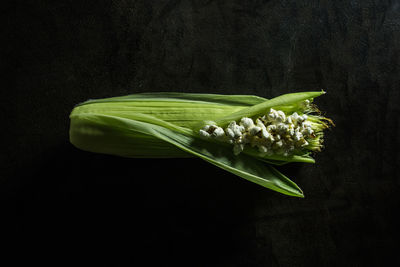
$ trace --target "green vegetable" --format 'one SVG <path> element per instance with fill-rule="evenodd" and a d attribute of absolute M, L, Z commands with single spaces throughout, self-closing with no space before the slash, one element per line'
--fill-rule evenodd
<path fill-rule="evenodd" d="M 71 113 L 70 136 L 71 143 L 82 150 L 134 158 L 197 157 L 250 181 L 270 189 L 292 196 L 303 197 L 303 193 L 297 185 L 275 169 L 272 165 L 280 165 L 290 162 L 302 162 L 315 163 L 309 152 L 321 150 L 322 132 L 328 126 L 329 120 L 320 116 L 310 114 L 317 111 L 316 106 L 307 103 L 325 92 L 308 92 L 283 95 L 270 100 L 256 96 L 240 95 L 195 94 L 175 93 L 147 93 L 87 101 L 76 106 Z M 269 144 L 269 153 L 260 152 L 254 147 L 250 147 L 251 141 L 242 141 L 233 136 L 230 140 L 226 132 L 229 125 L 245 117 L 248 122 L 255 120 L 260 124 L 261 116 L 275 110 L 288 115 L 296 112 L 300 114 L 308 114 L 308 130 L 314 133 L 308 137 L 307 147 L 303 145 L 282 154 L 271 149 L 276 146 L 277 142 Z M 251 138 L 264 141 L 256 129 L 241 127 L 243 137 L 250 136 L 249 131 L 255 134 Z M 243 153 L 234 153 L 232 149 L 234 141 L 236 147 L 240 143 Z M 282 136 L 282 142 L 288 145 L 291 137 L 279 132 Z M 281 118 L 281 122 L 277 126 L 286 129 Z M 265 125 L 276 123 L 271 121 L 267 122 L 263 116 Z M 211 138 L 217 135 L 215 129 L 219 129 L 219 138 Z M 278 132 L 273 131 L 274 137 L 278 137 Z M 200 133 L 210 137 L 205 139 Z M 208 129 L 207 133 L 201 129 Z M 249 144 L 243 149 L 245 143 Z M 264 147 L 264 143 L 258 147 Z"/>

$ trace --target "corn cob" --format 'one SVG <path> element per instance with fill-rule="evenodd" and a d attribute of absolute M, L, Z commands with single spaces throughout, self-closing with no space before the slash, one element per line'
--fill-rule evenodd
<path fill-rule="evenodd" d="M 289 195 L 303 197 L 303 193 L 299 187 L 270 165 L 280 165 L 290 162 L 315 162 L 309 152 L 321 150 L 324 129 L 328 128 L 330 120 L 314 113 L 318 111 L 312 100 L 325 92 L 308 92 L 283 95 L 270 100 L 256 96 L 240 95 L 195 94 L 173 93 L 156 93 L 140 94 L 87 101 L 76 106 L 71 112 L 70 137 L 71 143 L 82 150 L 135 158 L 192 157 L 196 156 L 241 177 L 276 191 Z"/>

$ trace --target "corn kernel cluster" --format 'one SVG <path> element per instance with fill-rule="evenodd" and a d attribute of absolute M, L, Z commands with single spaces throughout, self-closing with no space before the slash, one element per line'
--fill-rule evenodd
<path fill-rule="evenodd" d="M 306 114 L 300 115 L 295 112 L 288 116 L 282 110 L 275 110 L 271 108 L 268 114 L 258 117 L 253 122 L 253 119 L 245 117 L 240 120 L 240 122 L 233 121 L 224 129 L 214 124 L 205 125 L 198 133 L 204 138 L 214 138 L 221 141 L 227 142 L 234 145 L 233 151 L 236 156 L 243 151 L 246 145 L 251 145 L 251 147 L 257 147 L 262 154 L 270 155 L 274 154 L 288 156 L 292 154 L 296 150 L 300 150 L 309 145 L 309 140 L 315 137 L 311 122 L 307 121 L 308 117 Z"/>

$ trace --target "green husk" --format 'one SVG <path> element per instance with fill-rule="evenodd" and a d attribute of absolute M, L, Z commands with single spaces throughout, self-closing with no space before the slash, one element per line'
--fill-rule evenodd
<path fill-rule="evenodd" d="M 288 107 L 292 105 L 308 99 L 312 99 L 325 93 L 324 90 L 320 92 L 308 92 L 287 94 L 279 96 L 270 100 L 264 101 L 260 103 L 246 108 L 218 119 L 215 121 L 217 125 L 225 126 L 231 121 L 236 121 L 243 117 L 253 117 L 260 114 L 264 114 L 271 108 L 276 108 L 280 107 L 281 109 L 286 106 Z M 289 111 L 291 109 L 285 109 Z"/>
<path fill-rule="evenodd" d="M 294 183 L 270 165 L 281 165 L 291 162 L 302 162 L 315 163 L 308 153 L 286 157 L 277 155 L 269 156 L 262 155 L 254 150 L 248 149 L 238 156 L 233 155 L 231 146 L 224 143 L 202 140 L 198 134 L 198 129 L 207 121 L 214 121 L 222 125 L 245 116 L 250 117 L 262 114 L 272 107 L 278 107 L 287 112 L 300 109 L 299 103 L 306 99 L 311 100 L 324 92 L 308 92 L 284 95 L 270 100 L 256 96 L 238 95 L 196 94 L 174 93 L 148 93 L 86 101 L 76 106 L 71 113 L 70 138 L 71 143 L 82 150 L 134 158 L 197 157 L 248 180 L 268 188 L 287 195 L 303 197 L 301 189 Z M 321 123 L 316 115 L 313 123 Z"/>

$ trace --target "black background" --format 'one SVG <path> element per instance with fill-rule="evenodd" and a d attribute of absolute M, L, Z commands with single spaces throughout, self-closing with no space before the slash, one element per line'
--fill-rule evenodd
<path fill-rule="evenodd" d="M 16 260 L 56 264 L 81 262 L 103 265 L 174 266 L 180 264 L 188 266 L 382 266 L 393 260 L 398 261 L 398 220 L 400 179 L 396 169 L 399 164 L 400 36 L 400 1 L 200 1 L 24 1 L 18 4 L 16 13 L 6 13 L 6 35 L 16 40 L 15 45 L 8 43 L 3 51 L 17 57 L 6 67 L 16 70 L 16 90 L 6 89 L 1 110 L 6 116 L 2 130 L 16 142 L 4 142 L 1 151 L 1 200 L 3 220 L 10 223 L 4 230 L 18 242 Z M 325 150 L 316 157 L 316 165 L 294 164 L 280 168 L 305 191 L 305 199 L 287 197 L 250 183 L 197 159 L 129 159 L 82 152 L 68 142 L 69 114 L 74 105 L 87 99 L 115 96 L 139 92 L 166 91 L 233 94 L 253 94 L 269 98 L 286 93 L 325 89 L 328 93 L 315 101 L 337 125 L 327 133 Z"/>

